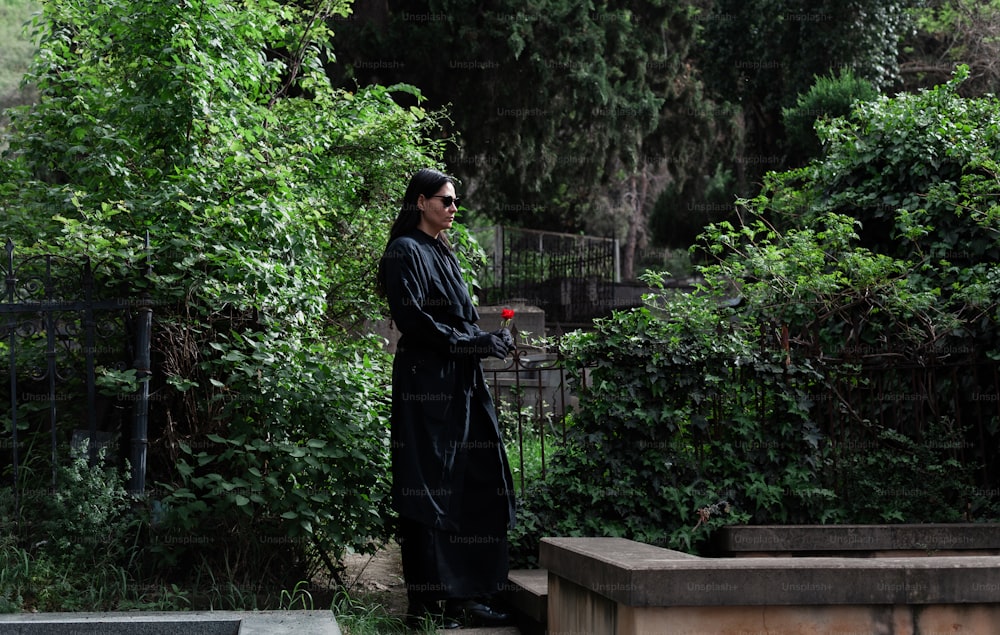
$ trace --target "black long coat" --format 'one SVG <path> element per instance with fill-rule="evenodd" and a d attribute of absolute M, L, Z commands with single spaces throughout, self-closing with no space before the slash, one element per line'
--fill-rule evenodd
<path fill-rule="evenodd" d="M 395 512 L 438 530 L 468 533 L 478 531 L 474 519 L 462 518 L 464 487 L 467 470 L 489 470 L 479 477 L 495 479 L 498 491 L 506 491 L 508 527 L 514 526 L 513 483 L 492 400 L 473 339 L 483 331 L 475 324 L 479 317 L 471 301 L 456 258 L 442 242 L 417 229 L 392 241 L 383 257 L 384 284 L 392 318 L 401 335 L 394 360 L 391 415 L 392 501 Z M 470 445 L 481 459 L 485 438 L 490 460 L 469 462 Z M 495 443 L 496 461 L 492 460 Z"/>

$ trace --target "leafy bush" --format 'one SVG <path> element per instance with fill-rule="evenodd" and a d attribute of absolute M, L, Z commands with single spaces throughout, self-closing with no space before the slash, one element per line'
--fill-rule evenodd
<path fill-rule="evenodd" d="M 224 569 L 225 559 L 272 562 L 272 588 L 292 586 L 328 563 L 322 560 L 350 548 L 359 552 L 372 552 L 389 534 L 387 437 L 384 428 L 388 410 L 383 359 L 337 350 L 321 343 L 285 349 L 273 334 L 261 334 L 255 339 L 235 340 L 224 350 L 228 357 L 242 356 L 246 376 L 230 383 L 234 399 L 223 398 L 225 417 L 229 424 L 225 435 L 209 434 L 196 447 L 180 441 L 179 486 L 166 485 L 164 526 L 156 535 L 155 549 L 169 566 L 186 566 L 185 538 L 198 537 L 194 544 L 213 547 L 200 550 L 215 571 Z M 260 578 L 242 580 L 245 587 L 260 586 Z"/>
<path fill-rule="evenodd" d="M 675 549 L 694 550 L 712 527 L 731 522 L 809 522 L 831 520 L 829 501 L 834 495 L 822 486 L 820 476 L 826 460 L 819 433 L 808 417 L 809 394 L 821 376 L 805 361 L 793 365 L 761 346 L 761 326 L 750 316 L 741 316 L 713 293 L 667 296 L 664 292 L 647 298 L 647 306 L 596 321 L 594 331 L 570 333 L 563 340 L 568 367 L 581 404 L 565 442 L 552 456 L 547 480 L 531 489 L 521 516 L 525 526 L 517 537 L 519 561 L 529 561 L 537 549 L 535 529 L 549 534 L 622 536 Z"/>
<path fill-rule="evenodd" d="M 858 103 L 849 117 L 820 121 L 817 129 L 827 151 L 806 169 L 771 175 L 755 207 L 766 211 L 779 227 L 805 227 L 832 211 L 858 220 L 861 247 L 920 266 L 917 272 L 930 284 L 933 278 L 962 281 L 962 274 L 982 275 L 975 271 L 962 271 L 968 266 L 995 262 L 1000 255 L 996 239 L 995 203 L 981 188 L 994 193 L 1000 130 L 1000 106 L 995 98 L 966 99 L 957 95 L 957 89 L 969 72 L 962 66 L 951 81 L 930 90 Z"/>
<path fill-rule="evenodd" d="M 59 468 L 51 490 L 26 490 L 32 494 L 25 503 L 31 511 L 28 515 L 29 523 L 38 545 L 55 561 L 63 561 L 84 567 L 88 562 L 101 561 L 120 562 L 137 540 L 137 523 L 129 508 L 126 471 L 105 464 L 106 448 L 98 450 L 98 465 L 91 468 L 85 443 L 74 451 L 69 465 Z"/>
<path fill-rule="evenodd" d="M 740 224 L 719 223 L 706 228 L 699 243 L 704 283 L 695 295 L 652 295 L 646 306 L 596 322 L 593 333 L 574 333 L 565 340 L 581 403 L 567 444 L 553 456 L 548 480 L 531 491 L 521 512 L 523 527 L 517 537 L 521 560 L 532 558 L 540 534 L 619 535 L 688 550 L 697 549 L 706 529 L 720 523 L 869 522 L 924 522 L 995 518 L 1000 467 L 993 452 L 1000 434 L 1000 420 L 977 403 L 977 394 L 996 395 L 998 288 L 997 260 L 1000 105 L 995 99 L 964 100 L 954 94 L 961 72 L 952 83 L 922 93 L 856 104 L 850 117 L 822 121 L 818 127 L 826 153 L 803 168 L 769 175 L 759 197 L 740 201 Z"/>
<path fill-rule="evenodd" d="M 52 473 L 39 473 L 35 465 L 25 464 L 18 477 L 23 481 L 15 485 L 21 497 L 16 507 L 12 490 L 6 490 L 0 502 L 0 513 L 5 520 L 4 532 L 0 539 L 0 561 L 3 565 L 0 577 L 0 612 L 12 612 L 26 609 L 47 611 L 112 609 L 129 591 L 129 586 L 136 576 L 142 523 L 130 510 L 126 471 L 105 463 L 105 447 L 98 452 L 99 464 L 91 468 L 85 445 L 73 451 L 71 462 Z"/>
<path fill-rule="evenodd" d="M 920 441 L 894 429 L 882 428 L 873 442 L 855 442 L 848 452 L 841 452 L 837 489 L 854 523 L 916 522 L 956 522 L 967 520 L 969 510 L 955 501 L 968 502 L 976 466 L 959 461 L 955 450 L 963 447 L 965 439 L 964 431 L 952 429 L 944 422 L 937 422 Z"/>
<path fill-rule="evenodd" d="M 849 117 L 821 122 L 817 127 L 827 151 L 803 169 L 770 175 L 761 196 L 747 202 L 749 226 L 766 217 L 767 225 L 757 225 L 757 236 L 827 231 L 831 223 L 853 224 L 854 232 L 842 232 L 843 240 L 812 256 L 817 277 L 787 270 L 797 251 L 782 252 L 776 241 L 760 249 L 733 235 L 727 247 L 710 233 L 708 249 L 730 254 L 718 274 L 739 280 L 747 297 L 765 293 L 762 305 L 786 307 L 776 320 L 787 324 L 793 338 L 829 360 L 850 361 L 887 375 L 897 368 L 932 369 L 921 383 L 922 398 L 898 404 L 871 403 L 866 417 L 923 444 L 920 421 L 955 421 L 968 432 L 959 454 L 964 464 L 978 466 L 978 486 L 990 491 L 1000 479 L 1000 464 L 982 439 L 997 439 L 1000 423 L 974 396 L 998 391 L 992 366 L 1000 357 L 997 324 L 1000 295 L 996 263 L 999 258 L 997 188 L 1000 160 L 1000 102 L 994 98 L 961 98 L 957 93 L 969 70 L 961 67 L 950 82 L 918 93 L 858 103 Z M 814 280 L 828 285 L 797 315 L 791 315 Z M 908 379 L 884 390 L 906 393 Z M 789 302 L 780 301 L 785 289 L 796 289 Z M 944 465 L 949 455 L 939 452 L 933 464 Z"/>
<path fill-rule="evenodd" d="M 812 87 L 797 97 L 795 106 L 782 109 L 786 138 L 791 164 L 800 164 L 821 154 L 822 149 L 815 128 L 816 122 L 821 119 L 849 116 L 853 105 L 856 101 L 872 101 L 880 94 L 871 82 L 856 76 L 851 70 L 843 70 L 837 75 L 817 77 Z"/>
<path fill-rule="evenodd" d="M 332 15 L 346 15 L 348 1 L 321 3 L 314 8 L 268 0 L 244 5 L 215 0 L 163 4 L 113 0 L 56 0 L 45 4 L 38 34 L 40 48 L 31 77 L 41 92 L 38 105 L 13 111 L 0 173 L 0 233 L 31 249 L 85 255 L 149 295 L 155 318 L 148 474 L 157 525 L 152 535 L 154 551 L 166 559 L 156 571 L 195 575 L 200 571 L 168 565 L 187 559 L 199 564 L 223 562 L 227 576 L 255 584 L 303 579 L 318 560 L 335 574 L 337 557 L 349 545 L 364 551 L 388 534 L 383 522 L 387 450 L 385 379 L 378 342 L 358 335 L 382 307 L 373 291 L 375 266 L 410 172 L 435 163 L 443 142 L 427 140 L 439 117 L 420 108 L 397 107 L 392 92 L 417 90 L 405 86 L 334 90 L 325 75 Z M 124 375 L 106 378 L 105 384 L 129 383 Z M 142 246 L 147 232 L 152 244 L 148 254 Z M 148 257 L 153 274 L 140 272 Z"/>

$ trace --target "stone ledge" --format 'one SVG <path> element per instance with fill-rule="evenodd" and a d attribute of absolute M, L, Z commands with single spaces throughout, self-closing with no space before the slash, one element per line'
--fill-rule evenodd
<path fill-rule="evenodd" d="M 718 529 L 713 538 L 713 548 L 721 555 L 737 555 L 747 553 L 769 553 L 787 555 L 814 553 L 869 553 L 886 554 L 906 552 L 932 554 L 936 552 L 953 553 L 977 552 L 983 555 L 1000 555 L 1000 525 L 991 523 L 955 523 L 947 524 L 852 525 L 729 526 Z"/>
<path fill-rule="evenodd" d="M 261 611 L 243 612 L 237 611 L 145 612 L 130 612 L 88 613 L 34 613 L 0 615 L 0 632 L 23 635 L 64 635 L 69 632 L 78 635 L 342 635 L 331 611 Z"/>
<path fill-rule="evenodd" d="M 545 624 L 547 620 L 548 573 L 543 569 L 535 569 L 533 570 L 511 570 L 508 575 L 508 584 L 504 595 L 511 607 L 519 614 L 539 624 Z"/>
<path fill-rule="evenodd" d="M 923 557 L 866 559 L 837 557 L 767 558 L 704 558 L 617 538 L 543 538 L 540 547 L 540 564 L 553 576 L 560 577 L 620 604 L 628 606 L 728 606 L 951 604 L 996 604 L 1000 595 L 1000 556 Z"/>

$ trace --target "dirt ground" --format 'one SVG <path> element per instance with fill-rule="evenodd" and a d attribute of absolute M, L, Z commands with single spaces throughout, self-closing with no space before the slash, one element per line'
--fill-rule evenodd
<path fill-rule="evenodd" d="M 399 545 L 394 542 L 390 542 L 374 555 L 347 554 L 344 559 L 346 569 L 342 578 L 352 596 L 376 600 L 385 607 L 388 613 L 398 616 L 404 616 L 407 606 L 407 601 L 400 556 Z"/>

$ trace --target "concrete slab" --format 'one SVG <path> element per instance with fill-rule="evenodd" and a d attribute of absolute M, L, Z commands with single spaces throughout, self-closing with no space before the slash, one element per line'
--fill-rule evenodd
<path fill-rule="evenodd" d="M 996 603 L 1000 589 L 1000 556 L 957 556 L 894 558 L 803 557 L 799 558 L 701 558 L 616 538 L 542 538 L 539 561 L 549 572 L 550 613 L 553 574 L 616 602 L 630 606 L 677 606 L 883 604 L 957 604 Z"/>
<path fill-rule="evenodd" d="M 940 635 L 944 633 L 996 633 L 1000 618 L 1000 557 L 989 555 L 897 557 L 753 557 L 697 558 L 616 538 L 542 538 L 539 563 L 548 569 L 548 633 L 616 633 L 620 635 L 647 635 L 651 634 L 692 635 L 750 633 L 794 634 L 847 633 L 894 633 L 900 635 Z"/>
<path fill-rule="evenodd" d="M 503 595 L 507 603 L 517 612 L 543 625 L 546 621 L 548 578 L 548 572 L 544 569 L 536 569 L 534 570 L 511 570 L 508 575 L 508 584 L 507 589 Z"/>
<path fill-rule="evenodd" d="M 333 613 L 328 611 L 265 611 L 243 612 L 233 611 L 137 612 L 112 613 L 41 613 L 0 615 L 0 633 L 7 635 L 341 635 Z"/>
<path fill-rule="evenodd" d="M 471 629 L 445 630 L 437 631 L 441 634 L 453 634 L 457 633 L 460 635 L 520 635 L 519 629 L 515 627 L 498 627 L 494 628 L 479 628 Z"/>
<path fill-rule="evenodd" d="M 523 635 L 544 635 L 547 622 L 548 590 L 548 572 L 542 568 L 532 570 L 511 570 L 508 575 L 508 583 L 502 595 L 504 601 L 510 607 L 517 619 L 517 624 Z"/>

